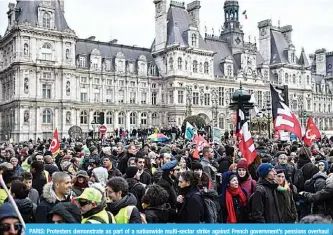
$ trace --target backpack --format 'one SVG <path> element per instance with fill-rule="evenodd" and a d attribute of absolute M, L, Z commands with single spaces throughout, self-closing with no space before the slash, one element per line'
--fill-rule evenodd
<path fill-rule="evenodd" d="M 208 223 L 217 223 L 221 221 L 220 216 L 221 209 L 217 192 L 214 190 L 208 190 L 206 191 L 202 191 L 199 193 L 202 199 L 203 199 L 204 207 L 204 220 L 201 222 Z"/>

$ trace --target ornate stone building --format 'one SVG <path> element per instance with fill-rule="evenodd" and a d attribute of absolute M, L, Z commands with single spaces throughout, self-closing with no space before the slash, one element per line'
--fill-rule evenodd
<path fill-rule="evenodd" d="M 68 136 L 69 127 L 77 125 L 86 133 L 92 128 L 91 121 L 98 121 L 100 111 L 105 113 L 105 122 L 109 133 L 116 128 L 131 129 L 141 127 L 181 125 L 186 115 L 197 114 L 205 118 L 207 122 L 226 130 L 232 128 L 231 111 L 228 107 L 232 93 L 238 88 L 241 81 L 245 88 L 255 93 L 258 107 L 264 110 L 269 103 L 269 82 L 289 86 L 291 106 L 297 112 L 317 110 L 319 104 L 313 103 L 313 96 L 317 97 L 314 88 L 315 77 L 311 77 L 311 66 L 303 50 L 298 58 L 292 42 L 292 26 L 274 27 L 269 19 L 259 23 L 259 46 L 256 39 L 245 41 L 239 14 L 239 5 L 237 0 L 224 2 L 224 24 L 220 32 L 213 35 L 199 33 L 200 23 L 200 1 L 194 1 L 188 4 L 172 1 L 168 7 L 165 0 L 154 0 L 155 8 L 155 27 L 156 35 L 151 48 L 142 48 L 117 44 L 116 40 L 105 42 L 96 41 L 94 37 L 79 39 L 67 23 L 64 14 L 64 0 L 42 0 L 40 1 L 19 1 L 15 4 L 9 4 L 8 19 L 8 27 L 0 42 L 0 139 L 12 137 L 18 141 L 39 137 L 50 138 L 54 129 L 58 128 L 61 136 Z M 332 122 L 328 121 L 328 128 L 332 127 Z M 329 112 L 331 105 L 324 108 Z"/>

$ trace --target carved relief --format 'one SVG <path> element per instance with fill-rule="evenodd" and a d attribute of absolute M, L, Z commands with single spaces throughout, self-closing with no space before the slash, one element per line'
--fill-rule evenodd
<path fill-rule="evenodd" d="M 24 123 L 28 123 L 29 121 L 29 112 L 30 111 L 26 110 L 24 112 Z"/>
<path fill-rule="evenodd" d="M 70 81 L 67 81 L 66 86 L 66 93 L 68 97 L 70 94 Z"/>
<path fill-rule="evenodd" d="M 24 92 L 26 95 L 29 91 L 29 79 L 27 78 L 25 78 L 24 83 Z"/>

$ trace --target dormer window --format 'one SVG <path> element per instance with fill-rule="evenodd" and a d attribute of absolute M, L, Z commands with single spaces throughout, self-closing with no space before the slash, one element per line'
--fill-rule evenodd
<path fill-rule="evenodd" d="M 180 56 L 178 59 L 178 69 L 181 70 L 182 70 L 182 59 Z"/>
<path fill-rule="evenodd" d="M 84 68 L 86 67 L 86 58 L 81 56 L 80 55 L 79 62 L 79 67 Z"/>
<path fill-rule="evenodd" d="M 45 12 L 43 15 L 43 27 L 46 28 L 51 28 L 50 24 L 50 20 L 51 18 L 49 13 Z"/>
<path fill-rule="evenodd" d="M 204 64 L 204 73 L 207 74 L 209 73 L 209 64 L 210 63 L 206 62 Z"/>
<path fill-rule="evenodd" d="M 24 56 L 28 56 L 29 52 L 29 47 L 27 43 L 25 43 L 24 46 Z"/>
<path fill-rule="evenodd" d="M 197 73 L 198 71 L 198 63 L 195 59 L 193 62 L 193 73 Z"/>
<path fill-rule="evenodd" d="M 192 46 L 195 47 L 197 46 L 197 37 L 196 33 L 193 33 L 191 38 L 192 40 Z"/>
<path fill-rule="evenodd" d="M 291 63 L 295 63 L 295 55 L 293 51 L 291 54 Z"/>

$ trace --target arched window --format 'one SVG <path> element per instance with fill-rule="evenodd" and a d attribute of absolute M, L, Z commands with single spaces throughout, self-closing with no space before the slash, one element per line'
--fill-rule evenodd
<path fill-rule="evenodd" d="M 296 84 L 296 76 L 297 75 L 293 74 L 293 84 Z"/>
<path fill-rule="evenodd" d="M 51 28 L 50 23 L 50 18 L 51 18 L 49 13 L 45 12 L 43 16 L 43 27 L 46 28 Z"/>
<path fill-rule="evenodd" d="M 86 111 L 82 111 L 80 115 L 80 124 L 88 124 L 88 115 Z"/>
<path fill-rule="evenodd" d="M 207 74 L 209 73 L 209 64 L 210 63 L 206 62 L 204 64 L 204 73 Z"/>
<path fill-rule="evenodd" d="M 158 118 L 158 114 L 157 113 L 153 113 L 152 116 L 152 125 L 154 126 L 158 126 L 159 125 L 158 120 L 159 122 Z"/>
<path fill-rule="evenodd" d="M 170 56 L 169 61 L 170 70 L 173 70 L 173 66 L 174 60 L 173 62 L 173 57 L 171 57 Z"/>
<path fill-rule="evenodd" d="M 106 124 L 112 124 L 112 116 L 113 116 L 111 111 L 110 111 L 106 113 Z"/>
<path fill-rule="evenodd" d="M 225 117 L 221 116 L 219 118 L 219 128 L 224 129 L 225 129 L 224 126 L 224 118 Z"/>
<path fill-rule="evenodd" d="M 192 46 L 195 47 L 197 46 L 197 35 L 194 33 L 193 33 L 191 38 L 192 40 Z"/>
<path fill-rule="evenodd" d="M 287 85 L 289 81 L 288 80 L 288 73 L 285 73 L 285 82 Z"/>
<path fill-rule="evenodd" d="M 124 112 L 120 112 L 118 116 L 118 124 L 120 125 L 124 125 L 125 123 L 125 113 Z"/>
<path fill-rule="evenodd" d="M 142 113 L 141 116 L 141 124 L 143 125 L 147 125 L 147 113 Z"/>
<path fill-rule="evenodd" d="M 69 49 L 66 49 L 66 59 L 69 59 L 70 57 L 70 53 Z"/>
<path fill-rule="evenodd" d="M 52 112 L 48 109 L 47 109 L 43 111 L 43 116 L 42 114 L 43 118 L 43 123 L 46 124 L 51 124 L 52 118 Z"/>
<path fill-rule="evenodd" d="M 178 69 L 181 70 L 182 70 L 182 59 L 180 56 L 178 59 Z"/>
<path fill-rule="evenodd" d="M 227 68 L 227 74 L 230 78 L 232 75 L 232 69 L 231 65 L 228 65 Z"/>
<path fill-rule="evenodd" d="M 101 112 L 97 111 L 95 113 L 94 111 L 93 118 L 93 119 L 95 123 L 99 123 L 99 119 L 100 113 Z"/>
<path fill-rule="evenodd" d="M 130 112 L 130 125 L 136 125 L 136 113 L 132 112 L 131 114 Z"/>
<path fill-rule="evenodd" d="M 28 56 L 29 54 L 29 47 L 27 43 L 25 43 L 24 46 L 24 56 Z"/>
<path fill-rule="evenodd" d="M 45 43 L 42 48 L 42 59 L 45 60 L 51 60 L 52 58 L 52 48 L 50 43 Z"/>
<path fill-rule="evenodd" d="M 197 73 L 198 71 L 198 63 L 195 59 L 193 62 L 193 73 Z"/>

